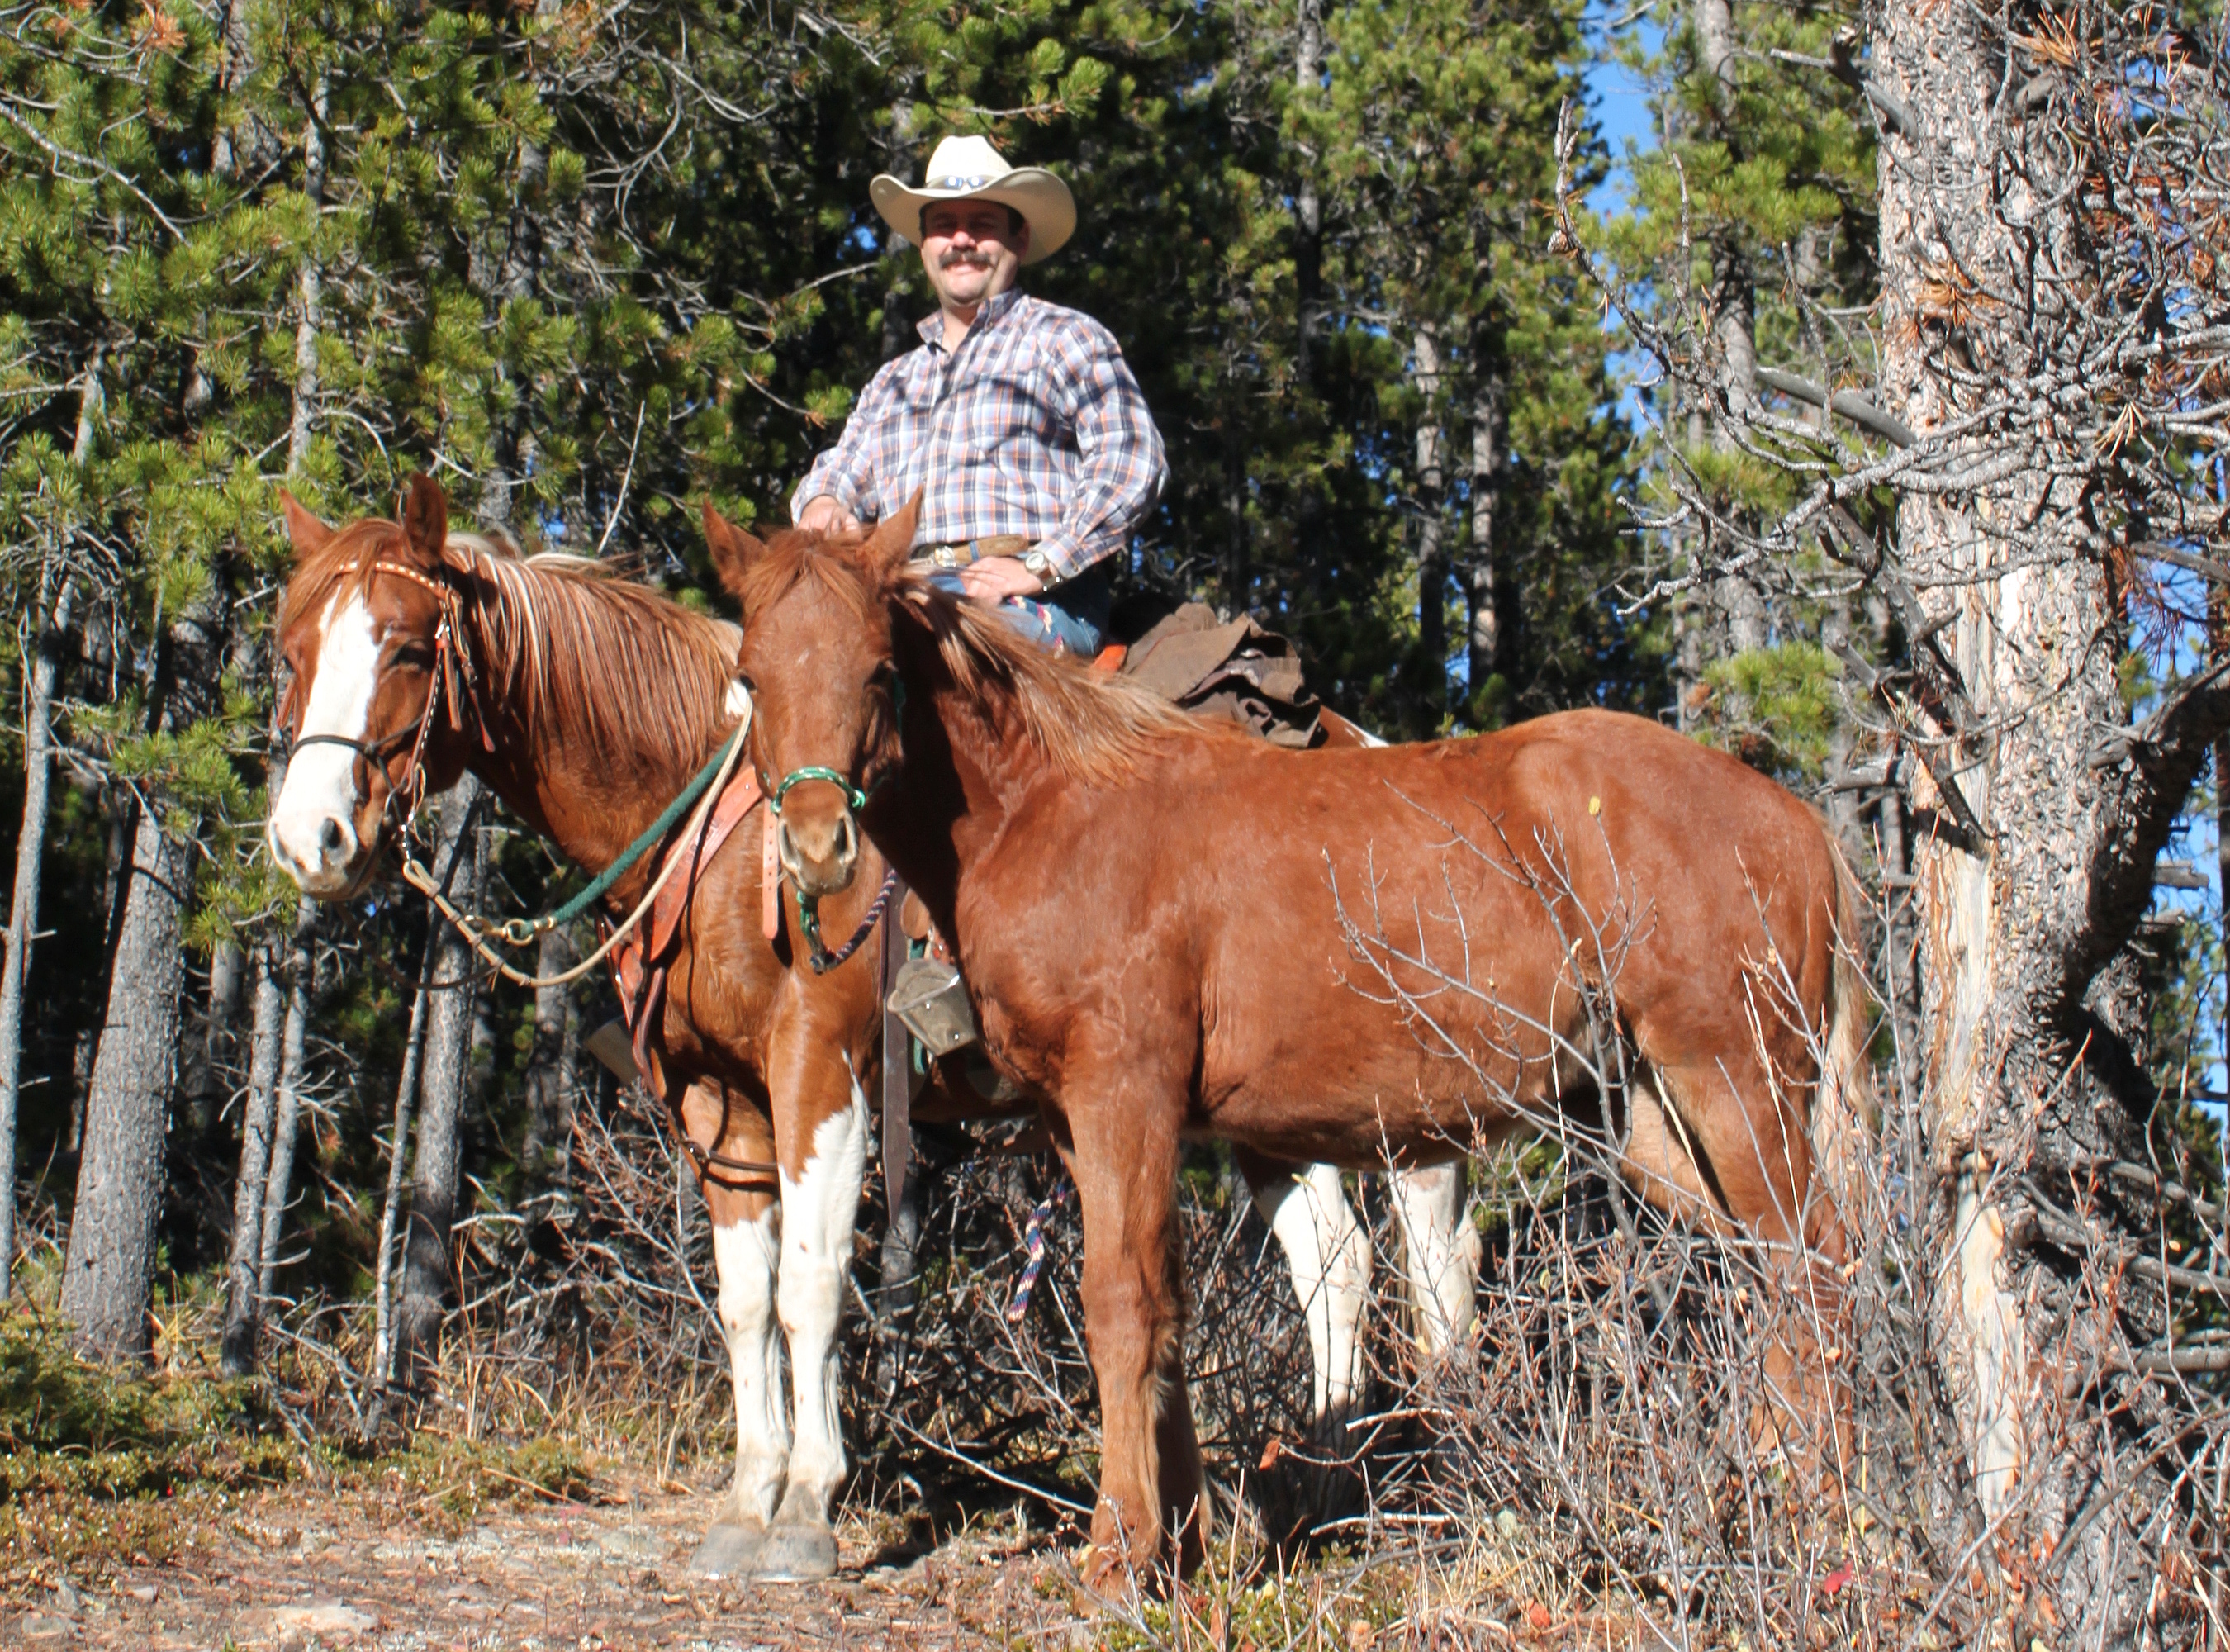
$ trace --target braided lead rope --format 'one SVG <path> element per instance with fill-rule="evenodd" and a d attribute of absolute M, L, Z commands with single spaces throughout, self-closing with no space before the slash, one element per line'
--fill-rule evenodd
<path fill-rule="evenodd" d="M 1055 1189 L 1040 1202 L 1027 1222 L 1024 1238 L 1026 1262 L 1017 1283 L 1015 1295 L 1004 1314 L 1009 1324 L 1019 1324 L 1027 1315 L 1046 1252 L 1045 1229 L 1057 1204 L 1065 1202 L 1073 1189 L 1064 1174 Z"/>
<path fill-rule="evenodd" d="M 822 942 L 816 898 L 810 900 L 801 892 L 796 893 L 801 926 L 809 940 L 810 965 L 815 975 L 826 974 L 850 959 L 886 913 L 899 881 L 895 868 L 889 868 L 875 898 L 850 939 L 834 953 L 826 950 Z"/>

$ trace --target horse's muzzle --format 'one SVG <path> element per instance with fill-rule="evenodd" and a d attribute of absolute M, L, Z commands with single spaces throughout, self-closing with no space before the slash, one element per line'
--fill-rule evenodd
<path fill-rule="evenodd" d="M 327 900 L 351 894 L 359 881 L 365 856 L 352 820 L 340 811 L 321 810 L 274 811 L 266 836 L 274 861 L 311 898 Z"/>
<path fill-rule="evenodd" d="M 860 831 L 850 809 L 840 807 L 825 817 L 815 818 L 793 807 L 783 812 L 777 835 L 777 851 L 783 868 L 801 895 L 815 899 L 835 895 L 849 887 L 856 873 L 860 850 Z"/>

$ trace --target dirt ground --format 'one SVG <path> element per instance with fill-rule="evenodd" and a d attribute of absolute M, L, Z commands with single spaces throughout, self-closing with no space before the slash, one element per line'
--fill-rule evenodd
<path fill-rule="evenodd" d="M 375 1494 L 338 1497 L 300 1483 L 252 1495 L 225 1508 L 197 1504 L 177 1511 L 194 1528 L 170 1564 L 134 1565 L 96 1583 L 53 1578 L 0 1597 L 0 1645 L 33 1649 L 212 1652 L 229 1647 L 300 1652 L 344 1646 L 398 1651 L 676 1647 L 692 1652 L 744 1652 L 797 1646 L 923 1648 L 1092 1644 L 1101 1639 L 1042 1541 L 968 1530 L 924 1555 L 897 1547 L 857 1520 L 840 1528 L 842 1570 L 832 1582 L 805 1586 L 709 1583 L 683 1570 L 720 1500 L 718 1492 L 687 1492 L 621 1473 L 598 1478 L 596 1502 L 493 1507 L 453 1539 L 431 1533 Z"/>

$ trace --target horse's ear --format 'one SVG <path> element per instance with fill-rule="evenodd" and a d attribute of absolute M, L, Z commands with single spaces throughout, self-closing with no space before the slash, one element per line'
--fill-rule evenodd
<path fill-rule="evenodd" d="M 860 553 L 862 564 L 880 588 L 886 591 L 911 555 L 925 490 L 918 488 L 904 507 L 876 528 L 862 545 Z"/>
<path fill-rule="evenodd" d="M 297 559 L 306 559 L 325 548 L 335 536 L 335 530 L 306 508 L 287 490 L 282 487 L 280 495 L 285 523 Z"/>
<path fill-rule="evenodd" d="M 402 522 L 409 545 L 432 567 L 443 562 L 447 547 L 448 512 L 446 496 L 438 483 L 422 472 L 410 477 L 403 504 Z"/>
<path fill-rule="evenodd" d="M 724 586 L 739 603 L 743 601 L 746 573 L 751 565 L 766 548 L 758 538 L 725 520 L 707 498 L 703 507 L 704 530 L 714 565 Z"/>

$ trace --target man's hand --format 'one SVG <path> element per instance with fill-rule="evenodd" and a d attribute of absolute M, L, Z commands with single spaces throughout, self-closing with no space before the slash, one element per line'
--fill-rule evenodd
<path fill-rule="evenodd" d="M 809 500 L 798 514 L 796 526 L 801 529 L 825 535 L 860 532 L 862 524 L 832 495 L 821 494 Z"/>
<path fill-rule="evenodd" d="M 979 559 L 957 570 L 966 594 L 981 601 L 994 602 L 1007 597 L 1034 597 L 1042 592 L 1046 587 L 1040 577 L 1028 570 L 1018 558 L 992 557 Z"/>

